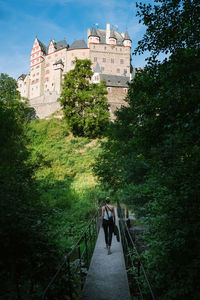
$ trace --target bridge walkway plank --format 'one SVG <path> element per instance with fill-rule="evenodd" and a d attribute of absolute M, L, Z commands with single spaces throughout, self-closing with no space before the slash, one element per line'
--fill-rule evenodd
<path fill-rule="evenodd" d="M 91 261 L 88 273 L 85 284 L 83 290 L 82 296 L 81 300 L 129 300 L 131 299 L 127 276 L 124 259 L 122 246 L 121 242 L 117 242 L 116 238 L 113 234 L 113 237 L 111 251 L 111 255 L 108 255 L 105 246 L 104 233 L 101 227 L 99 233 L 97 240 L 94 252 Z M 118 218 L 116 216 L 116 224 L 119 226 Z"/>

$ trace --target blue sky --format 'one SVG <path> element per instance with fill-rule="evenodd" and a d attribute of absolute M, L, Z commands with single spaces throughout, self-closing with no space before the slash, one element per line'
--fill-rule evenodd
<path fill-rule="evenodd" d="M 34 40 L 36 36 L 47 46 L 52 38 L 56 41 L 66 39 L 69 45 L 76 39 L 87 39 L 87 28 L 91 27 L 95 24 L 98 24 L 99 28 L 105 28 L 107 22 L 114 26 L 118 26 L 120 32 L 124 32 L 127 28 L 132 40 L 132 52 L 143 35 L 145 31 L 145 27 L 139 23 L 136 14 L 136 0 L 0 0 L 0 39 L 1 43 L 0 48 L 0 73 L 6 73 L 16 79 L 23 73 L 29 73 L 29 62 L 30 54 Z M 137 67 L 144 67 L 147 54 L 142 56 L 133 57 L 133 65 Z"/>

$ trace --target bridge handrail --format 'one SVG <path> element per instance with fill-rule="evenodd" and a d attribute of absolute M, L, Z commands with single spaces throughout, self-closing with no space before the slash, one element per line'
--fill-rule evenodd
<path fill-rule="evenodd" d="M 98 208 L 94 216 L 92 217 L 83 233 L 82 233 L 80 237 L 76 243 L 71 250 L 67 254 L 64 258 L 63 262 L 59 265 L 57 270 L 53 277 L 51 279 L 44 291 L 42 295 L 42 300 L 45 300 L 47 293 L 55 281 L 65 264 L 67 263 L 68 267 L 68 274 L 70 277 L 70 258 L 73 253 L 78 249 L 79 258 L 80 262 L 79 265 L 81 270 L 81 262 L 82 258 L 81 253 L 80 246 L 83 241 L 85 242 L 85 247 L 83 251 L 82 250 L 82 254 L 85 254 L 86 252 L 87 260 L 88 261 L 88 256 L 87 233 L 90 232 L 91 227 L 92 223 L 94 225 L 95 223 L 96 227 L 96 237 L 99 230 L 98 218 L 99 216 L 99 210 Z M 74 299 L 73 298 L 70 291 L 70 299 Z M 88 267 L 89 267 L 89 263 L 88 262 Z M 90 237 L 91 239 L 91 234 Z M 91 240 L 90 238 L 89 241 Z"/>
<path fill-rule="evenodd" d="M 137 250 L 136 246 L 130 233 L 129 229 L 125 220 L 124 221 L 125 217 L 123 213 L 122 215 L 122 209 L 120 205 L 119 200 L 117 204 L 118 206 L 118 211 L 120 219 L 121 220 L 123 221 L 123 225 L 125 226 L 126 232 L 128 234 L 129 240 L 131 244 L 134 249 L 137 256 L 137 261 L 139 262 L 138 267 L 138 274 L 140 274 L 140 268 L 141 268 L 145 279 L 151 295 L 152 300 L 155 300 L 155 298 L 151 285 L 149 281 L 145 270 L 142 262 L 140 258 L 140 256 Z M 137 277 L 136 280 L 138 284 L 138 286 L 140 293 L 141 298 L 143 299 L 143 297 L 141 289 L 137 280 Z M 125 234 L 121 229 L 121 233 Z M 132 266 L 134 265 L 132 260 Z M 123 247 L 124 249 L 124 244 Z M 126 237 L 125 238 L 126 240 Z M 139 278 L 139 275 L 138 276 Z"/>

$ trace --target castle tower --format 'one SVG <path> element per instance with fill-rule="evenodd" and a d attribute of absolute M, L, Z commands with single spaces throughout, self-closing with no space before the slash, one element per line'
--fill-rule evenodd
<path fill-rule="evenodd" d="M 43 91 L 43 81 L 44 73 L 43 75 L 44 55 L 46 54 L 47 50 L 45 45 L 39 41 L 37 37 L 36 37 L 32 48 L 30 60 L 30 99 L 37 97 L 41 95 Z"/>
<path fill-rule="evenodd" d="M 110 45 L 115 46 L 117 41 L 117 39 L 114 32 L 113 28 L 112 28 L 110 33 L 109 42 Z"/>
<path fill-rule="evenodd" d="M 131 42 L 132 42 L 128 33 L 128 31 L 126 31 L 124 38 L 123 45 L 126 47 L 130 47 L 131 49 Z"/>
<path fill-rule="evenodd" d="M 97 61 L 95 68 L 94 69 L 93 82 L 96 83 L 100 83 L 100 76 L 101 70 L 99 65 Z"/>
<path fill-rule="evenodd" d="M 98 34 L 97 33 L 96 28 L 95 30 L 95 25 L 94 25 L 91 33 L 88 37 L 88 44 L 99 44 L 100 40 L 100 38 Z"/>
<path fill-rule="evenodd" d="M 62 80 L 62 76 L 64 67 L 64 63 L 63 63 L 62 59 L 60 59 L 53 64 L 53 68 L 55 72 L 54 73 L 55 90 L 57 94 L 60 94 L 61 92 Z"/>

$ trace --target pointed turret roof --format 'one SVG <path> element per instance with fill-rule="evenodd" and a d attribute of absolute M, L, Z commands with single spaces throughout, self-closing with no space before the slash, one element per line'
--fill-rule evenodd
<path fill-rule="evenodd" d="M 101 70 L 99 65 L 97 61 L 95 68 L 94 69 L 94 73 L 101 73 Z"/>
<path fill-rule="evenodd" d="M 124 40 L 131 40 L 127 30 L 126 31 L 125 35 Z"/>
<path fill-rule="evenodd" d="M 110 34 L 110 38 L 113 38 L 117 40 L 116 36 L 115 35 L 114 29 L 112 27 Z"/>
<path fill-rule="evenodd" d="M 90 36 L 94 36 L 99 37 L 99 36 L 96 30 L 95 25 L 93 25 L 93 28 L 91 33 Z"/>

